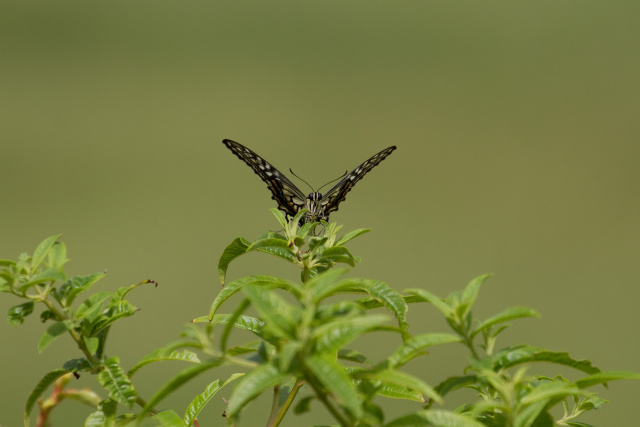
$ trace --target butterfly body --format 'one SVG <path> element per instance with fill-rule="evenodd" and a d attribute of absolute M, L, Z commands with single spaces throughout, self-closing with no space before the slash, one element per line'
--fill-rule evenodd
<path fill-rule="evenodd" d="M 370 158 L 352 171 L 348 173 L 335 185 L 323 195 L 319 192 L 313 192 L 306 196 L 283 174 L 273 166 L 250 149 L 234 141 L 226 139 L 222 142 L 239 158 L 245 162 L 267 185 L 272 194 L 272 198 L 278 203 L 278 208 L 290 218 L 303 208 L 308 210 L 301 220 L 301 223 L 312 222 L 322 220 L 328 221 L 330 213 L 338 210 L 338 206 L 346 197 L 346 193 L 367 173 L 395 150 L 395 146 L 388 147 Z"/>

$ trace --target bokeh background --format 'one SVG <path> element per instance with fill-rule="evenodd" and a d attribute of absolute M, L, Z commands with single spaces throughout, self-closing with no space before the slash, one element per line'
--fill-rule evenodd
<path fill-rule="evenodd" d="M 161 286 L 140 289 L 130 298 L 142 311 L 114 326 L 109 344 L 127 368 L 149 351 L 177 338 L 186 321 L 206 313 L 219 287 L 216 275 L 217 260 L 225 246 L 239 235 L 252 239 L 277 226 L 268 209 L 274 205 L 264 184 L 220 143 L 226 137 L 249 146 L 285 172 L 290 167 L 317 188 L 390 144 L 399 149 L 360 183 L 332 219 L 350 229 L 369 227 L 374 231 L 354 241 L 350 248 L 364 260 L 351 274 L 385 281 L 395 288 L 422 287 L 444 297 L 481 273 L 496 273 L 482 289 L 475 313 L 484 318 L 514 304 L 539 309 L 542 319 L 517 321 L 500 344 L 530 343 L 589 359 L 604 370 L 639 370 L 640 228 L 640 48 L 640 2 L 562 1 L 510 2 L 484 1 L 215 1 L 3 2 L 0 6 L 0 181 L 3 185 L 0 213 L 0 258 L 15 258 L 52 234 L 62 233 L 69 251 L 68 274 L 87 274 L 108 269 L 108 276 L 96 285 L 105 291 L 153 277 Z M 39 355 L 35 346 L 44 329 L 34 315 L 18 329 L 0 321 L 0 382 L 3 386 L 0 426 L 20 426 L 27 394 L 44 374 L 79 354 L 65 337 Z M 582 419 L 597 426 L 632 425 L 637 419 L 638 382 L 616 382 L 601 393 L 613 402 Z M 440 348 L 409 368 L 434 383 L 461 370 L 467 360 L 461 347 Z M 229 278 L 261 273 L 297 278 L 290 265 L 253 253 L 231 265 Z M 167 364 L 139 374 L 141 394 L 147 396 L 182 366 Z M 410 320 L 416 332 L 447 330 L 436 312 L 423 305 L 424 316 L 412 307 Z M 53 426 L 81 425 L 89 409 L 70 401 L 53 415 Z M 186 385 L 166 405 L 180 412 L 207 381 Z M 313 418 L 291 416 L 286 427 L 332 422 L 317 405 Z M 268 402 L 259 400 L 245 419 L 246 425 L 264 424 Z M 201 416 L 202 425 L 220 425 L 223 402 L 217 401 Z M 399 342 L 362 341 L 361 350 L 390 351 Z M 22 302 L 4 293 L 0 298 L 1 313 Z M 391 402 L 389 415 L 409 409 Z M 77 387 L 91 386 L 94 379 L 82 377 Z"/>

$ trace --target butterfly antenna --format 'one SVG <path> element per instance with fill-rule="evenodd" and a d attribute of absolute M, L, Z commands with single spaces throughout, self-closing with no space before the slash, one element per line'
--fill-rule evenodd
<path fill-rule="evenodd" d="M 309 184 L 304 180 L 294 173 L 290 167 L 290 172 L 297 178 L 303 182 L 311 188 L 312 192 L 316 192 L 315 191 L 311 185 Z"/>
<path fill-rule="evenodd" d="M 348 171 L 348 169 L 346 172 L 339 177 L 329 182 L 328 182 L 319 188 L 317 191 L 318 192 L 324 187 L 336 181 L 341 179 L 347 175 Z"/>

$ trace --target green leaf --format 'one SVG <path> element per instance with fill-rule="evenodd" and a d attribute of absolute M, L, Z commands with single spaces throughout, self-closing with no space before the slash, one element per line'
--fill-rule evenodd
<path fill-rule="evenodd" d="M 467 416 L 443 410 L 424 410 L 396 419 L 389 423 L 385 424 L 385 427 L 391 427 L 412 426 L 417 427 L 421 426 L 444 427 L 485 427 L 485 425 Z"/>
<path fill-rule="evenodd" d="M 68 371 L 72 372 L 89 371 L 93 371 L 92 365 L 87 359 L 83 358 L 79 358 L 73 359 L 68 360 L 63 364 L 63 368 Z"/>
<path fill-rule="evenodd" d="M 224 287 L 218 294 L 214 300 L 209 311 L 209 319 L 213 318 L 213 317 L 221 305 L 248 284 L 252 284 L 272 288 L 281 288 L 293 293 L 295 296 L 300 296 L 302 292 L 299 285 L 293 282 L 270 276 L 250 276 L 233 281 Z"/>
<path fill-rule="evenodd" d="M 433 388 L 443 397 L 451 392 L 477 383 L 478 379 L 476 375 L 467 375 L 469 376 L 457 377 L 451 377 L 442 382 Z"/>
<path fill-rule="evenodd" d="M 513 427 L 529 427 L 534 426 L 555 427 L 556 423 L 549 423 L 547 413 L 542 412 L 547 404 L 549 403 L 550 399 L 545 399 L 530 405 L 524 408 L 517 414 L 513 423 Z M 544 424 L 536 423 L 540 416 L 546 423 Z"/>
<path fill-rule="evenodd" d="M 47 262 L 48 267 L 58 268 L 62 268 L 63 266 L 68 260 L 66 257 L 67 253 L 65 244 L 62 242 L 55 242 L 48 253 L 48 264 Z"/>
<path fill-rule="evenodd" d="M 41 242 L 34 251 L 32 258 L 31 265 L 31 271 L 36 271 L 36 268 L 40 265 L 51 248 L 54 244 L 61 236 L 61 234 L 49 237 Z"/>
<path fill-rule="evenodd" d="M 137 398 L 137 394 L 130 381 L 123 371 L 120 366 L 119 358 L 115 356 L 105 360 L 103 367 L 104 369 L 99 372 L 98 376 L 98 380 L 103 387 L 109 392 L 109 397 L 118 402 L 129 407 L 131 407 L 135 402 Z"/>
<path fill-rule="evenodd" d="M 286 230 L 287 228 L 288 223 L 283 213 L 277 208 L 270 208 L 270 210 L 282 228 Z"/>
<path fill-rule="evenodd" d="M 294 408 L 294 413 L 299 415 L 308 412 L 310 409 L 310 405 L 311 401 L 316 397 L 314 396 L 306 396 L 299 400 L 295 407 Z"/>
<path fill-rule="evenodd" d="M 596 410 L 601 408 L 605 404 L 610 402 L 594 394 L 588 396 L 580 402 L 578 409 L 580 411 Z"/>
<path fill-rule="evenodd" d="M 366 356 L 359 352 L 354 350 L 346 349 L 339 349 L 338 352 L 338 358 L 354 362 L 368 365 L 372 365 L 372 363 Z"/>
<path fill-rule="evenodd" d="M 109 426 L 109 427 L 113 425 L 113 418 L 108 418 L 103 411 L 99 410 L 90 414 L 85 420 L 84 427 L 105 427 Z"/>
<path fill-rule="evenodd" d="M 105 300 L 112 297 L 112 294 L 109 292 L 101 292 L 91 296 L 84 301 L 83 301 L 76 311 L 75 315 L 75 319 L 80 320 L 87 318 L 87 322 L 91 322 L 95 320 L 98 316 L 102 310 L 102 306 Z"/>
<path fill-rule="evenodd" d="M 82 389 L 73 389 L 65 388 L 63 392 L 64 397 L 80 402 L 92 407 L 97 408 L 102 400 L 100 396 L 92 390 L 86 388 Z"/>
<path fill-rule="evenodd" d="M 297 259 L 291 247 L 289 247 L 288 242 L 277 238 L 259 240 L 250 245 L 246 252 L 257 250 L 277 256 L 290 262 L 296 263 Z"/>
<path fill-rule="evenodd" d="M 529 424 L 521 424 L 520 427 L 556 427 L 557 425 L 554 420 L 553 416 L 552 416 L 543 408 L 538 414 L 538 416 Z M 538 408 L 526 408 L 534 413 Z M 519 421 L 518 417 L 515 422 L 516 423 L 520 422 Z M 523 419 L 525 418 L 523 414 Z M 553 403 L 548 404 L 552 405 Z"/>
<path fill-rule="evenodd" d="M 213 324 L 227 324 L 233 320 L 233 326 L 253 333 L 258 337 L 267 342 L 277 347 L 279 340 L 280 339 L 264 329 L 264 322 L 256 318 L 250 316 L 242 315 L 236 318 L 230 314 L 220 314 L 214 316 L 210 323 Z M 197 321 L 209 323 L 208 317 L 205 316 L 192 322 L 196 323 Z"/>
<path fill-rule="evenodd" d="M 305 284 L 306 288 L 311 290 L 311 295 L 313 303 L 318 303 L 323 299 L 329 297 L 339 290 L 340 288 L 345 286 L 343 282 L 336 282 L 337 279 L 349 270 L 345 268 L 332 268 L 316 276 Z"/>
<path fill-rule="evenodd" d="M 164 410 L 154 415 L 153 417 L 156 421 L 160 422 L 159 426 L 166 427 L 189 427 L 180 419 L 179 415 L 172 410 Z"/>
<path fill-rule="evenodd" d="M 98 410 L 89 416 L 85 421 L 85 427 L 113 427 L 116 415 L 117 409 L 117 402 L 111 399 L 104 399 L 98 406 Z"/>
<path fill-rule="evenodd" d="M 573 396 L 583 393 L 578 388 L 562 382 L 545 382 L 527 393 L 521 400 L 519 409 L 514 423 L 514 427 L 526 427 L 531 426 L 545 408 L 550 401 L 554 399 L 563 399 L 567 397 Z"/>
<path fill-rule="evenodd" d="M 535 347 L 524 345 L 505 348 L 492 357 L 494 370 L 502 370 L 525 363 L 538 362 L 548 362 L 568 366 L 589 374 L 595 374 L 600 372 L 600 369 L 591 365 L 590 360 L 583 360 L 579 361 L 572 358 L 566 352 L 562 353 L 549 351 L 543 348 Z"/>
<path fill-rule="evenodd" d="M 9 309 L 7 318 L 9 323 L 13 326 L 17 326 L 23 323 L 25 317 L 29 315 L 33 312 L 34 304 L 33 300 L 19 305 L 14 306 Z"/>
<path fill-rule="evenodd" d="M 244 298 L 237 306 L 233 313 L 231 317 L 228 321 L 223 330 L 220 339 L 220 350 L 224 353 L 226 350 L 229 337 L 236 321 L 250 306 L 250 302 L 248 298 Z"/>
<path fill-rule="evenodd" d="M 309 240 L 308 247 L 309 245 L 309 251 L 312 252 L 320 251 L 323 249 L 323 245 L 328 241 L 328 237 L 324 236 L 325 237 L 317 236 L 312 236 Z"/>
<path fill-rule="evenodd" d="M 226 354 L 233 356 L 243 355 L 251 353 L 255 353 L 257 351 L 256 348 L 248 347 L 250 346 L 244 345 L 246 346 L 236 346 L 231 348 L 226 351 Z"/>
<path fill-rule="evenodd" d="M 265 324 L 265 327 L 274 332 L 276 335 L 290 339 L 295 339 L 296 328 L 301 318 L 301 310 L 289 304 L 275 293 L 265 288 L 252 284 L 244 286 L 243 291 L 251 302 L 254 309 L 259 313 Z"/>
<path fill-rule="evenodd" d="M 317 222 L 307 222 L 301 227 L 300 228 L 296 234 L 299 237 L 305 238 L 319 223 Z"/>
<path fill-rule="evenodd" d="M 108 306 L 103 315 L 96 319 L 90 326 L 88 335 L 95 335 L 100 331 L 108 327 L 119 319 L 131 316 L 137 312 L 137 308 L 126 301 L 121 301 Z"/>
<path fill-rule="evenodd" d="M 308 209 L 302 209 L 298 211 L 294 217 L 290 219 L 288 223 L 286 224 L 292 231 L 299 227 L 298 226 L 298 225 L 301 219 L 308 211 Z M 272 208 L 272 210 L 276 209 L 277 208 Z"/>
<path fill-rule="evenodd" d="M 220 358 L 215 358 L 204 361 L 200 364 L 192 366 L 181 371 L 156 391 L 156 392 L 149 400 L 139 416 L 141 418 L 148 413 L 161 401 L 185 383 L 199 375 L 213 368 L 220 366 L 224 363 L 224 360 Z"/>
<path fill-rule="evenodd" d="M 44 323 L 48 321 L 49 320 L 53 320 L 57 319 L 56 314 L 49 310 L 43 310 L 40 315 L 40 319 L 41 323 Z"/>
<path fill-rule="evenodd" d="M 314 355 L 305 359 L 305 363 L 317 379 L 327 390 L 327 391 L 335 396 L 339 403 L 351 412 L 356 419 L 360 419 L 363 415 L 362 402 L 361 398 L 355 386 L 345 371 L 333 358 Z"/>
<path fill-rule="evenodd" d="M 353 375 L 357 378 L 366 378 L 373 381 L 378 381 L 403 387 L 408 389 L 417 391 L 429 398 L 441 404 L 443 403 L 441 396 L 430 386 L 425 382 L 418 378 L 404 372 L 390 369 L 382 369 L 384 370 L 379 370 L 355 372 Z"/>
<path fill-rule="evenodd" d="M 395 290 L 391 288 L 385 283 L 380 281 L 366 280 L 358 282 L 352 283 L 355 287 L 359 287 L 366 292 L 377 301 L 382 303 L 386 309 L 392 312 L 397 320 L 400 328 L 405 329 L 408 327 L 406 320 L 406 315 L 408 308 L 402 296 Z"/>
<path fill-rule="evenodd" d="M 71 371 L 64 369 L 58 369 L 48 373 L 43 377 L 32 391 L 29 396 L 25 407 L 24 418 L 24 423 L 26 427 L 30 426 L 29 425 L 29 416 L 32 409 L 34 405 L 37 401 L 51 384 L 52 384 L 59 378 Z"/>
<path fill-rule="evenodd" d="M 9 281 L 4 277 L 2 277 L 6 275 L 0 274 L 0 292 L 11 292 L 12 288 L 10 281 Z"/>
<path fill-rule="evenodd" d="M 206 405 L 215 395 L 220 389 L 232 382 L 238 378 L 242 377 L 245 373 L 234 373 L 228 380 L 221 384 L 219 379 L 209 384 L 202 393 L 195 397 L 186 409 L 183 421 L 186 426 L 191 426 L 198 415 Z"/>
<path fill-rule="evenodd" d="M 252 370 L 244 376 L 236 386 L 229 400 L 229 405 L 227 409 L 227 417 L 233 418 L 252 400 L 259 395 L 265 390 L 270 388 L 282 382 L 287 378 L 287 374 L 281 373 L 276 366 L 270 363 L 265 363 Z"/>
<path fill-rule="evenodd" d="M 388 317 L 384 315 L 365 315 L 348 318 L 339 318 L 328 322 L 315 328 L 312 332 L 311 336 L 315 341 L 315 352 L 320 353 L 332 352 L 342 347 L 360 336 L 366 332 L 388 321 Z"/>
<path fill-rule="evenodd" d="M 58 290 L 57 294 L 62 305 L 66 307 L 70 306 L 78 295 L 88 289 L 99 280 L 106 275 L 103 273 L 95 273 L 87 276 L 76 276 L 66 281 Z"/>
<path fill-rule="evenodd" d="M 12 267 L 16 266 L 16 262 L 12 260 L 4 259 L 0 259 L 0 267 Z"/>
<path fill-rule="evenodd" d="M 160 348 L 146 355 L 133 367 L 128 372 L 128 376 L 130 377 L 142 367 L 154 362 L 165 361 L 179 361 L 191 363 L 201 363 L 196 354 L 188 350 L 179 351 L 175 350 L 172 345 L 167 348 Z"/>
<path fill-rule="evenodd" d="M 114 294 L 110 302 L 110 305 L 114 305 L 120 301 L 124 301 L 127 294 L 137 288 L 143 286 L 147 284 L 151 284 L 157 287 L 158 283 L 151 279 L 146 279 L 131 285 L 118 288 Z"/>
<path fill-rule="evenodd" d="M 403 292 L 423 298 L 426 301 L 430 303 L 440 311 L 447 318 L 453 318 L 453 311 L 449 305 L 444 301 L 440 298 L 433 294 L 427 291 L 422 289 L 415 288 L 413 289 L 407 289 Z"/>
<path fill-rule="evenodd" d="M 283 344 L 279 351 L 279 356 L 278 360 L 279 364 L 279 368 L 281 372 L 287 372 L 289 369 L 295 357 L 303 348 L 303 343 L 296 341 L 289 341 Z"/>
<path fill-rule="evenodd" d="M 316 277 L 329 269 L 327 266 L 317 265 L 316 265 L 309 270 L 309 279 L 311 279 Z M 304 276 L 304 272 L 305 271 L 301 272 L 301 280 L 303 283 L 305 279 Z"/>
<path fill-rule="evenodd" d="M 18 261 L 14 269 L 15 273 L 18 275 L 23 275 L 21 274 L 27 275 L 30 273 L 27 268 L 27 265 L 30 263 L 31 259 L 27 253 L 21 253 L 18 258 Z M 32 274 L 35 271 L 31 271 Z"/>
<path fill-rule="evenodd" d="M 62 282 L 66 280 L 66 277 L 60 268 L 48 268 L 31 277 L 30 280 L 25 283 L 20 285 L 18 289 L 22 292 L 35 285 L 40 284 L 47 282 L 55 282 L 57 281 Z"/>
<path fill-rule="evenodd" d="M 606 371 L 604 372 L 600 372 L 581 379 L 575 382 L 575 385 L 580 388 L 585 388 L 590 387 L 594 385 L 601 384 L 605 384 L 610 381 L 619 380 L 640 380 L 640 374 L 632 372 L 618 371 Z"/>
<path fill-rule="evenodd" d="M 473 279 L 465 288 L 462 294 L 461 299 L 461 304 L 459 308 L 458 314 L 462 319 L 469 312 L 475 301 L 477 297 L 481 284 L 491 276 L 491 274 L 485 274 Z"/>
<path fill-rule="evenodd" d="M 406 315 L 408 308 L 403 298 L 398 292 L 391 288 L 384 282 L 366 279 L 355 279 L 346 279 L 339 282 L 329 288 L 324 290 L 324 295 L 332 295 L 336 293 L 351 292 L 358 293 L 365 292 L 386 308 L 393 313 L 399 324 L 400 328 L 407 329 Z"/>
<path fill-rule="evenodd" d="M 527 307 L 512 307 L 503 311 L 498 314 L 487 319 L 480 323 L 471 334 L 472 338 L 482 331 L 495 325 L 519 318 L 530 317 L 540 317 L 539 313 L 536 311 Z"/>
<path fill-rule="evenodd" d="M 378 395 L 389 398 L 407 400 L 419 402 L 424 403 L 425 399 L 422 393 L 416 390 L 394 384 L 384 382 L 380 384 L 380 385 L 376 393 Z"/>
<path fill-rule="evenodd" d="M 424 353 L 425 349 L 432 346 L 446 343 L 461 342 L 461 340 L 458 336 L 450 334 L 429 333 L 413 337 L 408 340 L 388 358 L 388 368 L 397 368 L 405 364 L 414 358 Z"/>
<path fill-rule="evenodd" d="M 55 323 L 51 325 L 43 335 L 40 340 L 38 346 L 38 350 L 40 354 L 55 340 L 60 336 L 68 331 L 72 330 L 74 327 L 74 323 L 68 320 L 63 320 Z"/>
<path fill-rule="evenodd" d="M 326 248 L 319 259 L 319 262 L 326 264 L 337 263 L 344 263 L 349 265 L 353 267 L 355 266 L 356 259 L 346 247 L 340 246 L 334 246 L 332 247 Z"/>
<path fill-rule="evenodd" d="M 241 237 L 237 237 L 233 242 L 226 247 L 219 261 L 218 268 L 218 272 L 221 283 L 224 287 L 226 273 L 229 265 L 234 259 L 246 253 L 251 243 L 245 239 Z"/>
<path fill-rule="evenodd" d="M 287 241 L 287 238 L 284 236 L 276 232 L 271 231 L 267 231 L 261 236 L 256 240 L 259 240 L 271 238 L 276 238 L 282 240 Z"/>
<path fill-rule="evenodd" d="M 334 245 L 335 246 L 341 246 L 345 244 L 347 242 L 357 237 L 370 231 L 372 230 L 370 229 L 357 229 L 346 234 L 337 241 Z"/>
<path fill-rule="evenodd" d="M 572 427 L 597 427 L 591 424 L 588 424 L 580 422 L 567 422 L 566 425 Z M 537 427 L 536 425 L 535 427 Z"/>
<path fill-rule="evenodd" d="M 235 326 L 248 331 L 252 332 L 260 337 L 264 323 L 260 320 L 254 317 L 242 315 L 233 321 Z M 227 324 L 232 317 L 232 315 L 228 314 L 218 314 L 213 317 L 210 322 L 213 324 Z M 203 317 L 203 322 L 209 322 L 208 317 Z"/>
<path fill-rule="evenodd" d="M 333 246 L 336 239 L 337 233 L 343 226 L 342 225 L 338 226 L 336 222 L 329 224 L 325 220 L 320 220 L 320 224 L 321 223 L 324 230 L 323 235 L 329 237 L 329 243 L 327 247 Z"/>

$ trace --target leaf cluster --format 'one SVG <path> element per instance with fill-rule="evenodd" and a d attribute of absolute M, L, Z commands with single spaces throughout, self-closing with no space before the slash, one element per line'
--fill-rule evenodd
<path fill-rule="evenodd" d="M 42 303 L 41 321 L 51 323 L 38 344 L 41 352 L 62 335 L 70 335 L 82 356 L 65 362 L 62 367 L 46 374 L 28 397 L 25 409 L 25 427 L 36 402 L 40 410 L 39 425 L 44 426 L 52 409 L 65 398 L 78 399 L 93 408 L 84 425 L 88 426 L 137 425 L 150 417 L 158 426 L 198 426 L 198 416 L 221 390 L 233 383 L 224 415 L 229 425 L 237 425 L 253 400 L 264 393 L 271 393 L 272 409 L 265 417 L 267 426 L 279 426 L 286 414 L 325 410 L 340 426 L 366 427 L 371 426 L 512 427 L 589 426 L 576 420 L 584 412 L 600 408 L 606 401 L 588 388 L 620 379 L 640 379 L 638 374 L 626 372 L 602 372 L 586 360 L 575 360 L 567 354 L 528 345 L 515 345 L 496 350 L 498 337 L 515 319 L 538 317 L 537 311 L 524 307 L 510 307 L 486 319 L 476 319 L 471 312 L 487 275 L 472 280 L 463 290 L 441 298 L 422 288 L 412 288 L 399 292 L 382 281 L 349 277 L 347 268 L 335 268 L 338 263 L 353 267 L 360 260 L 343 245 L 370 230 L 359 229 L 337 237 L 341 226 L 324 222 L 299 225 L 304 210 L 288 221 L 277 209 L 272 210 L 283 233 L 268 232 L 253 242 L 239 237 L 226 247 L 217 266 L 222 287 L 205 316 L 197 317 L 178 340 L 148 354 L 126 371 L 116 356 L 107 357 L 107 339 L 112 323 L 135 314 L 137 309 L 125 299 L 130 291 L 153 280 L 146 280 L 114 291 L 87 295 L 92 286 L 106 275 L 102 273 L 67 278 L 62 267 L 67 262 L 66 247 L 55 235 L 42 242 L 31 255 L 21 254 L 17 261 L 0 260 L 0 290 L 27 301 L 8 310 L 8 322 L 18 327 Z M 431 346 L 451 344 L 468 353 L 469 364 L 461 369 L 461 374 L 432 385 L 403 369 L 411 360 L 415 367 L 424 362 Z M 230 262 L 255 250 L 287 261 L 302 270 L 300 283 L 269 276 L 250 276 L 226 282 Z M 239 370 L 227 379 L 214 378 L 187 406 L 182 416 L 172 409 L 157 411 L 159 404 L 185 383 L 222 366 L 234 366 Z M 143 399 L 134 385 L 134 375 L 149 364 L 170 361 L 186 363 L 187 367 L 170 378 L 147 399 Z M 444 316 L 451 331 L 413 335 L 407 317 L 409 306 L 437 310 Z M 388 355 L 364 355 L 353 343 L 366 334 L 374 334 L 386 343 L 398 341 Z M 577 381 L 528 373 L 537 361 L 575 370 L 585 375 Z M 414 411 L 389 421 L 385 419 L 384 400 L 400 399 L 415 403 Z M 91 390 L 75 390 L 68 387 L 71 375 L 94 374 L 106 398 Z M 473 389 L 478 398 L 453 410 L 440 409 L 447 396 L 461 389 Z M 231 345 L 233 331 L 248 331 L 255 338 L 240 345 Z M 235 294 L 242 298 L 228 313 L 221 312 Z M 53 393 L 43 402 L 43 393 L 53 384 Z"/>

